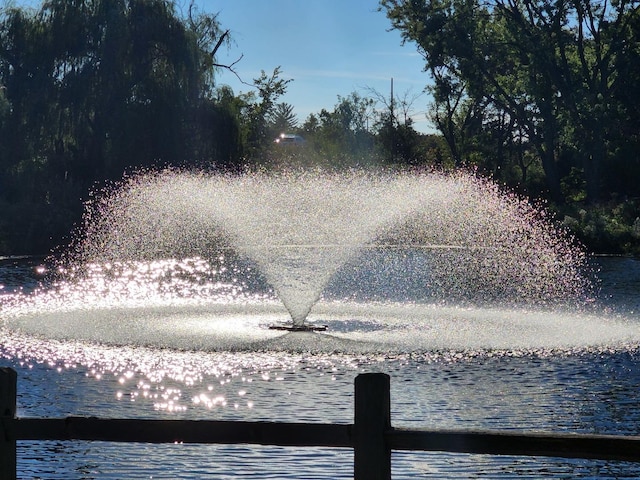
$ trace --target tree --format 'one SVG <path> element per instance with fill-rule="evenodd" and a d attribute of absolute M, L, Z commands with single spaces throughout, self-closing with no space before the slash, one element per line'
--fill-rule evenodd
<path fill-rule="evenodd" d="M 345 160 L 347 156 L 354 158 L 362 157 L 371 153 L 373 142 L 373 136 L 370 130 L 370 126 L 373 122 L 373 107 L 375 103 L 372 99 L 363 97 L 355 91 L 346 97 L 338 96 L 338 102 L 331 113 L 324 108 L 318 115 L 320 125 L 316 133 L 317 146 L 321 146 L 322 154 L 332 158 Z"/>
<path fill-rule="evenodd" d="M 271 129 L 277 134 L 291 131 L 297 127 L 297 121 L 293 106 L 283 102 L 276 105 L 270 119 Z"/>
<path fill-rule="evenodd" d="M 84 168 L 74 169 L 88 180 L 95 178 L 118 178 L 127 167 L 184 161 L 190 152 L 184 141 L 189 125 L 191 112 L 209 92 L 213 62 L 209 49 L 220 30 L 213 29 L 215 18 L 208 18 L 209 29 L 201 32 L 189 30 L 187 21 L 179 17 L 172 2 L 160 0 L 76 1 L 52 0 L 44 3 L 41 10 L 31 15 L 21 10 L 8 10 L 4 14 L 1 59 L 3 67 L 2 74 L 15 114 L 28 116 L 28 125 L 47 117 L 46 135 L 37 134 L 50 145 L 41 145 L 45 149 L 71 149 L 78 152 L 74 161 L 85 162 Z M 35 140 L 27 136 L 26 141 L 33 145 Z"/>
<path fill-rule="evenodd" d="M 388 162 L 409 165 L 416 165 L 427 162 L 427 158 L 423 157 L 419 147 L 419 134 L 413 127 L 413 121 L 411 117 L 413 105 L 420 95 L 412 95 L 410 91 L 406 91 L 400 96 L 394 95 L 393 88 L 388 98 L 373 88 L 368 89 L 377 104 L 382 104 L 383 108 L 378 111 L 378 117 L 375 125 L 377 130 L 376 141 L 379 150 Z"/>
<path fill-rule="evenodd" d="M 332 111 L 323 108 L 318 114 L 310 114 L 301 127 L 301 131 L 307 139 L 310 151 L 316 154 L 318 162 L 335 167 L 351 166 L 371 161 L 371 157 L 373 153 L 373 134 L 370 129 L 374 121 L 373 112 L 373 107 L 375 103 L 372 99 L 363 97 L 356 92 L 352 92 L 349 96 L 345 97 L 338 96 L 338 102 Z"/>
<path fill-rule="evenodd" d="M 262 156 L 273 139 L 273 132 L 270 126 L 270 120 L 276 112 L 276 100 L 285 93 L 288 85 L 292 80 L 280 78 L 280 67 L 276 67 L 269 77 L 263 69 L 259 78 L 254 79 L 254 86 L 258 92 L 258 99 L 253 92 L 243 95 L 244 109 L 243 119 L 246 129 L 246 140 L 248 155 L 254 159 Z"/>
<path fill-rule="evenodd" d="M 405 41 L 415 41 L 425 59 L 427 68 L 434 80 L 435 115 L 439 127 L 454 149 L 454 158 L 465 153 L 461 143 L 472 119 L 480 119 L 483 131 L 491 118 L 502 117 L 511 130 L 505 138 L 507 142 L 524 139 L 537 153 L 541 161 L 551 199 L 562 202 L 561 180 L 570 170 L 569 159 L 573 158 L 584 175 L 588 198 L 597 202 L 605 192 L 602 173 L 609 164 L 614 151 L 612 139 L 620 140 L 620 113 L 625 109 L 618 95 L 625 79 L 620 74 L 620 63 L 637 64 L 639 51 L 629 47 L 634 38 L 638 21 L 638 3 L 634 0 L 623 0 L 611 3 L 580 0 L 562 0 L 550 3 L 544 0 L 492 0 L 485 2 L 474 0 L 382 0 L 381 4 L 395 28 L 401 31 Z"/>
<path fill-rule="evenodd" d="M 199 135 L 195 124 L 206 118 L 216 128 L 228 132 L 238 127 L 234 118 L 213 96 L 213 77 L 216 68 L 223 68 L 214 60 L 218 48 L 228 40 L 228 32 L 222 32 L 215 16 L 198 14 L 189 8 L 189 19 L 180 16 L 172 0 L 48 0 L 38 9 L 17 9 L 7 2 L 0 10 L 0 83 L 3 87 L 0 103 L 0 202 L 6 202 L 14 208 L 16 239 L 22 238 L 22 243 L 37 242 L 37 250 L 60 238 L 78 218 L 81 207 L 80 199 L 95 182 L 120 178 L 126 170 L 167 165 L 201 164 L 207 161 L 202 155 L 237 156 L 235 152 L 222 154 L 214 148 L 211 137 Z"/>
<path fill-rule="evenodd" d="M 243 102 L 239 97 L 235 96 L 233 90 L 228 85 L 216 88 L 211 98 L 206 98 L 201 101 L 189 129 L 192 148 L 193 163 L 203 169 L 214 169 L 231 172 L 241 171 L 245 166 L 242 116 Z"/>
<path fill-rule="evenodd" d="M 301 128 L 302 132 L 306 135 L 314 135 L 318 132 L 321 127 L 320 122 L 318 115 L 311 113 L 305 120 Z"/>

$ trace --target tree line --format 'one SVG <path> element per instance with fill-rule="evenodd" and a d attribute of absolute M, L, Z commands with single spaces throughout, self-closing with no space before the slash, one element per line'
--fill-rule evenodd
<path fill-rule="evenodd" d="M 382 1 L 380 6 L 407 41 L 414 42 L 425 59 L 434 101 L 430 115 L 440 134 L 421 135 L 412 127 L 410 97 L 389 98 L 372 90 L 337 98 L 336 105 L 297 121 L 293 106 L 279 101 L 291 80 L 281 79 L 279 67 L 252 80 L 250 92 L 237 94 L 215 80 L 220 69 L 234 69 L 217 61 L 220 48 L 229 48 L 231 38 L 214 14 L 200 12 L 193 3 L 181 7 L 171 0 L 47 0 L 37 9 L 20 8 L 5 0 L 0 12 L 0 254 L 44 253 L 62 242 L 82 216 L 82 203 L 96 190 L 132 171 L 168 167 L 237 172 L 255 168 L 305 167 L 319 164 L 327 168 L 365 167 L 371 165 L 447 169 L 472 168 L 536 199 L 547 199 L 569 226 L 595 249 L 633 252 L 640 236 L 638 180 L 639 169 L 637 93 L 631 88 L 638 77 L 637 7 L 633 3 L 598 4 L 533 0 L 485 3 L 474 0 Z M 282 132 L 298 133 L 307 140 L 304 146 L 280 147 L 272 142 Z"/>

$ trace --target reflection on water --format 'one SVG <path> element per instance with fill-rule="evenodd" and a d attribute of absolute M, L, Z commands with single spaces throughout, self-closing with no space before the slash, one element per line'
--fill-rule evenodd
<path fill-rule="evenodd" d="M 286 322 L 290 315 L 251 263 L 223 254 L 208 260 L 201 258 L 95 263 L 52 271 L 30 295 L 19 289 L 2 296 L 4 334 L 11 336 L 23 334 L 65 342 L 73 340 L 121 346 L 133 345 L 197 351 L 312 351 L 318 353 L 383 353 L 430 352 L 446 350 L 574 351 L 592 347 L 627 348 L 640 342 L 636 311 L 629 307 L 631 295 L 625 292 L 619 307 L 610 291 L 616 287 L 617 281 L 602 286 L 602 301 L 592 297 L 590 289 L 578 297 L 573 296 L 542 302 L 513 295 L 514 287 L 486 298 L 479 291 L 469 292 L 463 287 L 455 290 L 465 298 L 443 295 L 429 268 L 434 257 L 441 263 L 441 251 L 385 249 L 371 252 L 365 261 L 347 264 L 332 281 L 321 300 L 315 304 L 308 318 L 310 322 L 329 326 L 329 332 L 320 335 L 288 334 L 268 329 L 270 325 Z M 41 267 L 31 266 L 31 272 L 41 272 Z M 16 284 L 12 276 L 5 283 Z"/>
<path fill-rule="evenodd" d="M 636 399 L 640 376 L 640 351 L 636 345 L 600 343 L 581 349 L 466 349 L 455 348 L 352 351 L 296 348 L 292 351 L 207 351 L 132 344 L 106 345 L 79 339 L 51 339 L 4 329 L 0 330 L 0 364 L 18 370 L 18 416 L 27 417 L 81 415 L 133 418 L 256 420 L 351 423 L 353 418 L 353 380 L 358 373 L 381 370 L 391 375 L 392 421 L 395 426 L 439 428 L 471 428 L 625 434 L 640 435 L 640 405 Z M 283 448 L 279 447 L 115 444 L 96 442 L 24 442 L 19 444 L 19 478 L 140 479 L 147 478 L 277 478 L 352 479 L 352 452 L 347 449 Z M 640 467 L 629 463 L 474 455 L 393 453 L 393 478 L 640 478 Z M 640 262 L 617 260 L 602 267 L 602 288 L 609 311 L 618 308 L 625 313 L 626 325 L 633 330 L 637 301 L 624 278 L 639 279 Z M 333 318 L 331 335 L 357 345 L 356 337 L 379 336 L 393 328 L 357 313 L 358 299 L 350 299 L 352 312 L 343 320 Z M 329 321 L 336 301 L 327 298 L 314 315 Z M 245 292 L 239 305 L 250 305 L 254 299 Z M 8 285 L 6 272 L 0 267 L 0 283 Z M 209 289 L 213 284 L 204 278 L 197 288 Z M 179 310 L 180 304 L 161 307 Z"/>
<path fill-rule="evenodd" d="M 43 263 L 43 259 L 38 257 L 4 257 L 0 256 L 0 295 L 12 294 L 18 292 L 30 293 L 38 287 L 43 279 L 47 270 Z"/>
<path fill-rule="evenodd" d="M 122 357 L 120 367 L 97 368 L 107 355 L 91 367 L 6 360 L 2 363 L 14 365 L 19 371 L 19 416 L 95 415 L 109 417 L 175 418 L 331 422 L 351 423 L 353 416 L 353 381 L 358 372 L 383 371 L 392 375 L 392 421 L 395 426 L 438 428 L 486 428 L 545 431 L 636 434 L 640 431 L 640 414 L 636 394 L 640 376 L 638 352 L 586 354 L 564 356 L 478 356 L 471 358 L 455 353 L 435 359 L 400 356 L 393 358 L 307 355 L 194 353 L 158 351 L 130 351 L 110 348 L 113 355 Z M 20 444 L 21 473 L 38 472 L 41 478 L 202 478 L 193 472 L 220 478 L 233 478 L 238 475 L 265 475 L 257 478 L 351 478 L 352 452 L 339 449 L 296 449 L 272 447 L 174 445 L 164 446 L 124 445 L 83 442 L 68 444 L 37 442 Z M 439 454 L 412 454 L 394 453 L 394 479 L 482 477 L 555 478 L 634 478 L 640 475 L 640 468 L 624 463 Z"/>
<path fill-rule="evenodd" d="M 622 257 L 607 257 L 594 260 L 598 266 L 600 281 L 600 301 L 615 310 L 636 313 L 640 312 L 640 273 L 639 260 Z"/>

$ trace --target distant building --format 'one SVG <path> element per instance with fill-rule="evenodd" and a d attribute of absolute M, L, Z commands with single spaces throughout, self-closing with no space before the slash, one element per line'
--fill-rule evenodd
<path fill-rule="evenodd" d="M 301 135 L 281 133 L 274 141 L 275 144 L 286 146 L 290 145 L 301 146 L 305 144 L 305 140 Z"/>

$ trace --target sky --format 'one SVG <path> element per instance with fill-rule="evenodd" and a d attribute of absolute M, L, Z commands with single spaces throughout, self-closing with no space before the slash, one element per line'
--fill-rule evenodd
<path fill-rule="evenodd" d="M 217 13 L 222 29 L 229 29 L 233 44 L 219 55 L 219 63 L 230 64 L 242 57 L 234 68 L 243 81 L 250 83 L 264 71 L 270 75 L 276 67 L 281 66 L 281 78 L 293 80 L 288 85 L 286 94 L 278 100 L 291 104 L 300 124 L 312 113 L 319 113 L 323 108 L 332 111 L 338 101 L 338 96 L 346 97 L 354 91 L 364 96 L 372 96 L 368 90 L 373 89 L 389 99 L 392 77 L 395 96 L 419 97 L 413 103 L 412 116 L 416 130 L 423 132 L 433 132 L 433 127 L 425 115 L 431 97 L 423 91 L 428 82 L 428 75 L 423 71 L 424 61 L 417 51 L 415 44 L 403 44 L 399 31 L 389 31 L 391 25 L 384 12 L 377 11 L 378 0 L 196 0 L 196 4 L 202 12 Z M 250 87 L 241 83 L 233 73 L 222 70 L 217 76 L 217 83 L 230 85 L 236 94 L 251 91 Z"/>
<path fill-rule="evenodd" d="M 425 116 L 431 97 L 423 90 L 430 80 L 423 70 L 424 62 L 413 42 L 403 45 L 400 33 L 390 29 L 391 25 L 384 12 L 378 10 L 378 0 L 194 0 L 196 7 L 203 13 L 216 14 L 222 28 L 230 31 L 232 43 L 229 49 L 222 47 L 217 59 L 219 63 L 230 64 L 242 57 L 234 67 L 235 72 L 245 83 L 250 83 L 264 71 L 270 75 L 277 66 L 281 67 L 281 78 L 293 80 L 287 85 L 287 92 L 277 101 L 291 104 L 300 124 L 312 113 L 318 114 L 323 108 L 332 111 L 338 102 L 338 96 L 345 97 L 356 91 L 362 96 L 371 96 L 371 89 L 389 99 L 392 78 L 396 97 L 414 99 L 411 114 L 416 131 L 431 133 L 435 129 Z M 235 74 L 223 69 L 216 75 L 217 85 L 229 85 L 236 94 L 251 91 L 251 87 L 242 83 Z M 40 6 L 41 0 L 15 0 L 17 6 Z M 176 0 L 176 5 L 186 11 L 191 0 Z"/>

